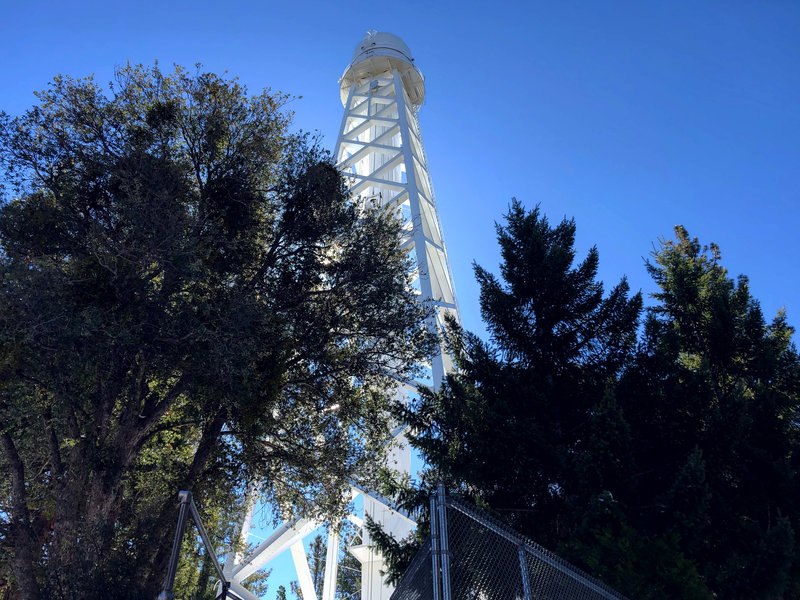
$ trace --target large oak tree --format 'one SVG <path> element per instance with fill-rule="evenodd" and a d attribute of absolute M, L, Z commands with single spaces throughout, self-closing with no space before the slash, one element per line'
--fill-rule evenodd
<path fill-rule="evenodd" d="M 333 511 L 341 508 L 343 488 L 352 477 L 366 477 L 387 435 L 386 410 L 392 398 L 390 372 L 408 376 L 430 349 L 430 338 L 421 326 L 426 311 L 407 290 L 408 258 L 397 248 L 397 225 L 390 216 L 359 212 L 348 201 L 345 184 L 325 153 L 304 136 L 290 134 L 286 95 L 266 92 L 249 96 L 239 83 L 210 74 L 127 67 L 105 91 L 91 81 L 58 77 L 29 112 L 15 119 L 1 118 L 0 144 L 5 190 L 0 216 L 0 504 L 0 567 L 24 599 L 59 598 L 127 597 L 154 597 L 170 545 L 177 489 L 192 489 L 202 508 L 239 507 L 249 481 L 264 481 L 262 491 L 285 511 Z"/>

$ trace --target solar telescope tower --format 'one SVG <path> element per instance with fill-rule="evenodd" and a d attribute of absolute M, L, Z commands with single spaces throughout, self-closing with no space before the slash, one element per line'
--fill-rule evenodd
<path fill-rule="evenodd" d="M 409 49 L 400 38 L 391 34 L 370 30 L 356 48 L 352 60 L 340 80 L 340 94 L 344 112 L 335 150 L 337 163 L 344 174 L 352 178 L 351 194 L 356 201 L 394 211 L 403 223 L 402 246 L 410 252 L 416 265 L 414 287 L 422 299 L 432 301 L 437 309 L 430 326 L 443 332 L 445 314 L 458 315 L 454 288 L 420 130 L 418 112 L 423 102 L 425 91 L 423 76 L 415 65 Z M 441 384 L 444 374 L 454 367 L 449 355 L 443 347 L 433 360 L 428 384 L 438 388 Z"/>
<path fill-rule="evenodd" d="M 429 323 L 430 328 L 443 334 L 446 313 L 458 317 L 456 298 L 419 124 L 418 112 L 423 102 L 425 91 L 424 78 L 415 64 L 408 47 L 398 36 L 371 29 L 356 47 L 353 56 L 340 81 L 340 95 L 344 111 L 336 145 L 335 156 L 340 170 L 353 181 L 350 190 L 354 201 L 392 211 L 402 222 L 401 246 L 411 254 L 415 267 L 412 285 L 422 300 L 429 301 L 436 307 Z M 367 530 L 362 533 L 362 546 L 350 550 L 362 563 L 362 600 L 382 600 L 391 594 L 378 573 L 384 566 L 381 557 L 371 549 Z M 398 539 L 406 536 L 413 526 L 378 499 L 364 494 L 364 511 Z M 453 362 L 445 347 L 440 347 L 429 366 L 427 381 L 406 383 L 400 393 L 414 394 L 419 383 L 439 389 L 446 372 L 452 370 Z M 410 454 L 402 432 L 398 432 L 396 450 L 390 458 L 393 468 L 410 473 Z"/>
<path fill-rule="evenodd" d="M 443 334 L 446 314 L 459 318 L 454 288 L 417 116 L 425 95 L 424 80 L 406 44 L 395 35 L 370 30 L 356 47 L 353 56 L 340 81 L 340 95 L 344 110 L 335 150 L 336 161 L 342 173 L 351 180 L 351 200 L 364 208 L 376 207 L 396 215 L 402 225 L 400 244 L 410 255 L 415 266 L 412 284 L 421 301 L 431 302 L 436 309 L 427 324 L 432 330 Z M 225 570 L 232 583 L 231 591 L 245 600 L 257 600 L 240 583 L 286 550 L 290 550 L 304 600 L 335 600 L 339 541 L 332 527 L 329 534 L 322 596 L 317 599 L 303 545 L 303 538 L 317 530 L 321 523 L 301 518 L 284 524 L 247 556 L 240 556 L 226 565 Z M 361 562 L 361 600 L 388 600 L 392 591 L 379 572 L 385 569 L 384 561 L 372 545 L 363 521 L 369 516 L 397 539 L 405 538 L 416 525 L 411 518 L 393 509 L 390 502 L 366 490 L 352 488 L 354 504 L 361 503 L 360 515 L 352 514 L 347 518 L 361 529 L 360 543 L 347 548 Z M 454 368 L 452 359 L 443 344 L 424 368 L 422 381 L 402 381 L 397 393 L 406 401 L 416 393 L 421 385 L 439 389 L 446 373 Z M 410 452 L 402 427 L 398 427 L 387 459 L 390 467 L 406 474 L 411 473 Z M 241 532 L 246 536 L 250 525 L 248 519 Z"/>

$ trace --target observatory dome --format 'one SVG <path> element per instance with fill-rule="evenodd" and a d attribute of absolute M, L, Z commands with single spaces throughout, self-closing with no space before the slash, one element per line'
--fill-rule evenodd
<path fill-rule="evenodd" d="M 409 48 L 399 37 L 387 32 L 380 32 L 370 29 L 355 48 L 352 58 L 342 77 L 340 90 L 342 102 L 346 103 L 350 86 L 354 83 L 361 84 L 368 80 L 397 70 L 400 74 L 406 91 L 412 104 L 420 107 L 424 98 L 424 79 L 420 71 L 416 67 Z"/>
<path fill-rule="evenodd" d="M 387 32 L 378 32 L 374 30 L 370 30 L 356 47 L 352 56 L 351 65 L 359 61 L 361 55 L 371 51 L 381 50 L 384 51 L 393 51 L 408 62 L 412 62 L 411 52 L 407 45 L 399 37 Z"/>

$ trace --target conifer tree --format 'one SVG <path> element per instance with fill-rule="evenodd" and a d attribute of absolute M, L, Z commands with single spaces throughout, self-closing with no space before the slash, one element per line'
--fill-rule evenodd
<path fill-rule="evenodd" d="M 638 531 L 675 540 L 675 549 L 694 564 L 708 590 L 718 597 L 735 598 L 797 597 L 797 565 L 795 537 L 799 522 L 797 474 L 800 362 L 791 339 L 793 332 L 782 310 L 768 325 L 744 275 L 733 281 L 721 263 L 721 252 L 715 244 L 704 247 L 681 226 L 675 228 L 675 240 L 664 240 L 646 266 L 659 288 L 645 323 L 643 344 L 633 367 L 624 374 L 617 396 L 635 437 L 632 447 L 633 460 L 637 465 L 628 496 L 622 499 L 630 519 Z"/>
<path fill-rule="evenodd" d="M 597 279 L 598 253 L 595 247 L 576 265 L 575 222 L 565 219 L 553 227 L 537 208 L 528 212 L 515 200 L 497 232 L 502 256 L 501 279 L 476 264 L 475 273 L 481 288 L 480 307 L 491 339 L 486 343 L 473 334 L 453 331 L 459 371 L 450 375 L 440 394 L 426 394 L 409 417 L 414 433 L 412 443 L 419 448 L 430 466 L 426 478 L 446 480 L 451 487 L 502 514 L 506 520 L 541 543 L 555 548 L 565 534 L 564 519 L 581 482 L 574 476 L 585 454 L 584 447 L 593 434 L 593 418 L 613 419 L 616 409 L 608 398 L 602 411 L 598 408 L 633 348 L 641 305 L 641 295 L 630 296 L 624 279 L 606 295 Z M 624 423 L 617 428 L 620 439 L 612 442 L 624 447 L 627 437 Z"/>
<path fill-rule="evenodd" d="M 501 280 L 476 265 L 483 315 L 491 339 L 484 341 L 453 326 L 452 344 L 459 368 L 439 394 L 428 393 L 405 415 L 412 426 L 412 440 L 429 464 L 421 490 L 395 490 L 407 508 L 425 509 L 425 494 L 440 480 L 494 514 L 632 598 L 652 600 L 730 598 L 800 598 L 800 577 L 795 541 L 800 521 L 797 473 L 799 451 L 800 363 L 783 310 L 768 324 L 744 277 L 729 278 L 717 246 L 704 247 L 679 226 L 674 240 L 663 240 L 646 266 L 658 287 L 635 344 L 641 297 L 628 298 L 624 281 L 605 298 L 596 279 L 597 251 L 573 267 L 574 222 L 565 221 L 553 228 L 536 210 L 528 213 L 516 202 L 497 232 L 502 252 Z M 398 566 L 409 562 L 414 544 L 397 544 L 373 531 Z M 424 515 L 419 538 L 428 532 Z"/>

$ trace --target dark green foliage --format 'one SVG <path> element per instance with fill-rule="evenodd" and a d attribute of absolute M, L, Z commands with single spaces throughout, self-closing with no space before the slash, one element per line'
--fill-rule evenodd
<path fill-rule="evenodd" d="M 587 440 L 592 441 L 592 417 L 598 417 L 596 407 L 633 346 L 641 303 L 639 295 L 629 298 L 625 280 L 604 297 L 602 285 L 595 280 L 599 255 L 593 248 L 584 261 L 574 265 L 574 222 L 564 220 L 553 228 L 537 209 L 529 213 L 515 200 L 498 234 L 502 255 L 502 282 L 479 266 L 474 267 L 481 287 L 481 311 L 492 341 L 488 344 L 469 334 L 456 333 L 464 342 L 455 348 L 460 372 L 449 377 L 445 388 L 439 395 L 426 395 L 411 416 L 415 443 L 432 466 L 431 476 L 444 478 L 477 502 L 503 512 L 508 521 L 536 539 L 552 547 L 560 541 L 562 532 L 555 526 L 569 506 L 575 470 Z"/>
<path fill-rule="evenodd" d="M 426 511 L 426 494 L 438 480 L 585 569 L 632 598 L 797 598 L 800 588 L 795 533 L 800 525 L 800 500 L 796 481 L 800 366 L 791 338 L 793 331 L 782 312 L 768 325 L 744 278 L 729 279 L 716 247 L 704 248 L 679 226 L 674 241 L 663 241 L 646 266 L 659 287 L 635 343 L 642 300 L 628 297 L 625 280 L 604 298 L 596 279 L 597 253 L 593 249 L 583 262 L 573 267 L 574 224 L 567 220 L 553 228 L 537 210 L 527 213 L 515 202 L 498 232 L 502 255 L 502 281 L 476 266 L 489 343 L 453 327 L 454 350 L 460 368 L 439 394 L 427 393 L 405 416 L 412 426 L 413 440 L 429 465 L 422 488 L 399 495 L 406 508 Z M 398 574 L 413 555 L 414 539 L 401 544 L 378 536 Z"/>
<path fill-rule="evenodd" d="M 191 489 L 215 540 L 229 549 L 248 480 L 265 481 L 264 497 L 280 502 L 282 511 L 342 511 L 342 489 L 353 476 L 368 477 L 388 433 L 384 413 L 391 400 L 389 370 L 410 373 L 432 346 L 421 324 L 426 312 L 406 289 L 408 260 L 397 247 L 397 223 L 378 214 L 360 214 L 348 203 L 345 186 L 329 157 L 305 137 L 287 134 L 286 96 L 267 92 L 250 97 L 236 82 L 205 73 L 164 75 L 157 69 L 125 68 L 107 94 L 90 81 L 59 78 L 39 96 L 40 104 L 19 119 L 2 118 L 0 149 L 7 193 L 0 211 L 2 298 L 0 305 L 0 509 L 2 576 L 10 571 L 24 598 L 95 598 L 114 588 L 118 598 L 156 596 L 175 526 L 177 490 Z"/>
<path fill-rule="evenodd" d="M 618 397 L 631 428 L 637 433 L 632 453 L 637 466 L 627 500 L 629 519 L 638 530 L 675 538 L 683 555 L 693 563 L 710 591 L 725 598 L 765 598 L 788 597 L 789 582 L 798 576 L 793 541 L 798 525 L 796 466 L 798 392 L 800 388 L 800 364 L 791 339 L 792 332 L 782 312 L 768 325 L 749 291 L 746 277 L 733 281 L 721 265 L 718 247 L 704 248 L 681 227 L 676 227 L 676 240 L 663 242 L 647 267 L 660 289 L 655 296 L 659 303 L 648 313 L 641 352 L 620 382 Z"/>
<path fill-rule="evenodd" d="M 592 434 L 603 426 L 592 419 L 612 420 L 616 413 L 612 397 L 604 398 L 634 346 L 641 304 L 640 295 L 630 296 L 624 279 L 605 296 L 601 284 L 595 280 L 599 255 L 593 247 L 584 260 L 575 265 L 575 223 L 566 219 L 553 228 L 537 208 L 529 213 L 514 200 L 504 224 L 497 227 L 502 256 L 502 281 L 476 264 L 475 269 L 481 288 L 481 312 L 492 340 L 487 343 L 451 323 L 453 346 L 460 372 L 449 375 L 441 393 L 423 393 L 420 402 L 404 415 L 412 427 L 412 444 L 420 450 L 430 466 L 425 478 L 427 486 L 443 479 L 451 491 L 464 494 L 480 506 L 491 508 L 523 533 L 554 549 L 571 534 L 563 525 L 571 519 L 576 488 L 583 480 L 576 473 L 598 470 L 586 461 L 588 443 L 611 445 L 615 449 L 628 443 L 624 423 L 615 429 L 622 439 L 609 441 Z M 413 556 L 411 549 L 383 540 L 386 553 L 402 565 Z M 402 503 L 409 509 L 425 508 L 425 493 L 407 492 Z M 612 473 L 594 473 L 594 478 L 621 477 Z"/>

